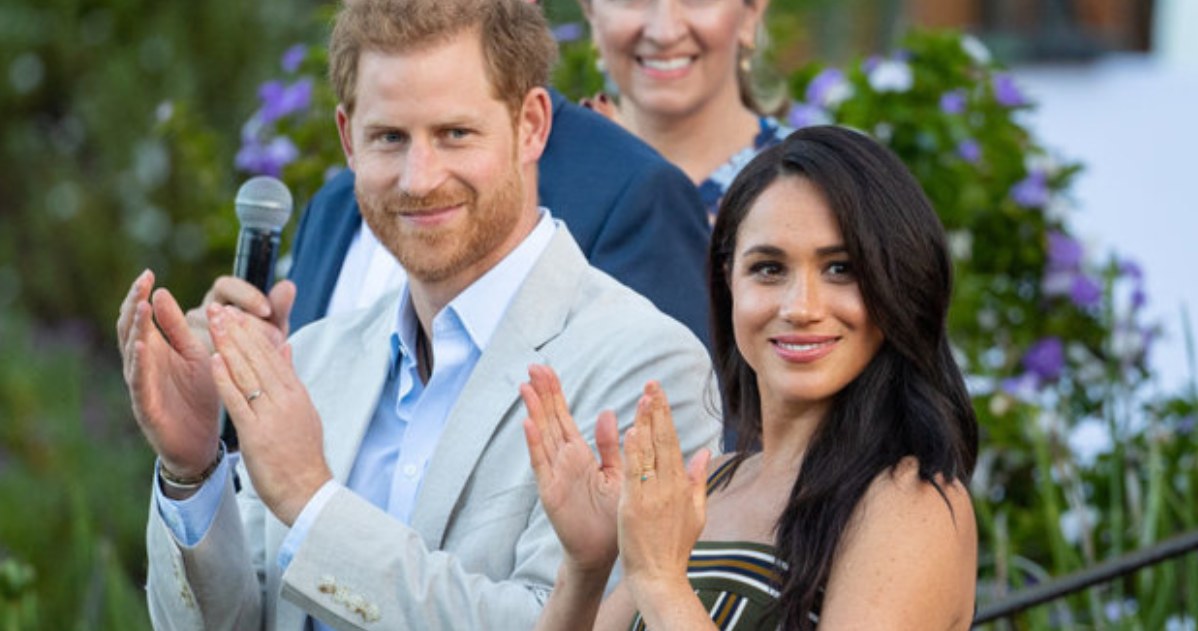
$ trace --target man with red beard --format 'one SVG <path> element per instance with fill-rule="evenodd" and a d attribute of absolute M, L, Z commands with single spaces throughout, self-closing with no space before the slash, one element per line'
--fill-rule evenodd
<path fill-rule="evenodd" d="M 167 290 L 155 290 L 148 270 L 134 282 L 116 323 L 135 417 L 158 458 L 147 534 L 149 610 L 156 627 L 196 629 L 455 628 L 532 628 L 563 556 L 538 498 L 525 450 L 518 387 L 531 363 L 554 367 L 587 441 L 630 424 L 643 384 L 655 378 L 671 393 L 675 420 L 686 452 L 715 444 L 719 429 L 703 396 L 711 375 L 706 350 L 692 334 L 636 294 L 589 266 L 566 228 L 536 202 L 537 163 L 551 126 L 550 98 L 543 87 L 556 50 L 540 11 L 519 0 L 346 0 L 330 41 L 330 73 L 339 101 L 337 122 L 364 221 L 407 271 L 402 287 L 369 307 L 310 324 L 286 345 L 271 339 L 257 320 L 233 308 L 211 304 L 206 313 L 215 354 L 210 355 Z M 245 487 L 235 495 L 216 420 L 222 401 L 238 430 L 242 457 L 236 466 Z"/>

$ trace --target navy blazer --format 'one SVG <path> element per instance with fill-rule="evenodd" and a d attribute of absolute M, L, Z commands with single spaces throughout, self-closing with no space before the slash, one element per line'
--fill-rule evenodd
<path fill-rule="evenodd" d="M 683 323 L 710 348 L 705 264 L 710 232 L 706 213 L 691 180 L 647 145 L 604 117 L 572 103 L 552 89 L 553 120 L 548 143 L 539 164 L 538 191 L 541 204 L 564 221 L 590 263 L 651 300 L 662 311 Z M 299 290 L 290 320 L 292 332 L 324 315 L 350 243 L 362 220 L 353 190 L 353 173 L 347 168 L 320 189 L 304 211 L 294 242 L 290 276 Z"/>

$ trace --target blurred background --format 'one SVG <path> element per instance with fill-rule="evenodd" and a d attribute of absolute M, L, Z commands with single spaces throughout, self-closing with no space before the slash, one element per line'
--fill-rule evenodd
<path fill-rule="evenodd" d="M 1198 305 L 1198 285 L 1187 277 L 1198 262 L 1192 148 L 1198 145 L 1198 4 L 1190 0 L 773 0 L 768 17 L 770 44 L 760 74 L 790 97 L 780 116 L 797 126 L 814 120 L 854 125 L 888 142 L 922 180 L 951 234 L 959 278 L 950 327 L 983 424 L 982 457 L 973 487 L 981 534 L 979 605 L 1198 527 L 1196 400 L 1192 312 Z M 231 202 L 239 184 L 255 172 L 277 173 L 293 188 L 297 212 L 340 161 L 322 63 L 331 3 L 308 1 L 0 0 L 0 541 L 0 629 L 148 629 L 144 600 L 144 529 L 153 460 L 129 412 L 113 331 L 117 308 L 137 272 L 148 267 L 186 304 L 197 304 L 213 278 L 231 269 L 237 225 Z M 1195 629 L 1198 610 L 1198 555 L 1189 555 L 1022 614 L 994 628 Z M 575 0 L 545 2 L 564 52 L 554 83 L 576 99 L 604 86 Z M 907 82 L 878 83 L 879 60 L 907 69 Z"/>

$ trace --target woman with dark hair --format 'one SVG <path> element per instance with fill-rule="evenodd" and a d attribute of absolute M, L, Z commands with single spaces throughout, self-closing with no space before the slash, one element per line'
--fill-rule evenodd
<path fill-rule="evenodd" d="M 596 435 L 600 465 L 578 435 L 550 369 L 535 366 L 521 390 L 530 412 L 525 430 L 544 505 L 566 549 L 566 560 L 538 628 L 628 629 L 768 628 L 821 629 L 968 629 L 972 618 L 976 577 L 976 527 L 967 487 L 977 452 L 977 424 L 945 331 L 951 292 L 951 266 L 941 225 L 917 182 L 893 154 L 863 134 L 837 127 L 810 127 L 761 154 L 737 178 L 720 208 L 709 257 L 715 355 L 725 418 L 739 433 L 738 451 L 711 462 L 701 455 L 684 467 L 661 388 L 648 384 L 620 456 L 613 418 L 602 419 Z M 624 565 L 623 583 L 598 607 L 617 551 Z"/>

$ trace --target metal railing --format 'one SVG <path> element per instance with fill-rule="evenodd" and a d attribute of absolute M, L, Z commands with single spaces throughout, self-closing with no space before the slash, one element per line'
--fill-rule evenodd
<path fill-rule="evenodd" d="M 1006 598 L 980 609 L 974 619 L 974 626 L 1009 618 L 1029 608 L 1064 597 L 1098 584 L 1108 582 L 1146 567 L 1160 563 L 1198 549 L 1198 530 L 1175 536 L 1152 545 L 1108 560 L 1090 567 L 1015 593 Z"/>

